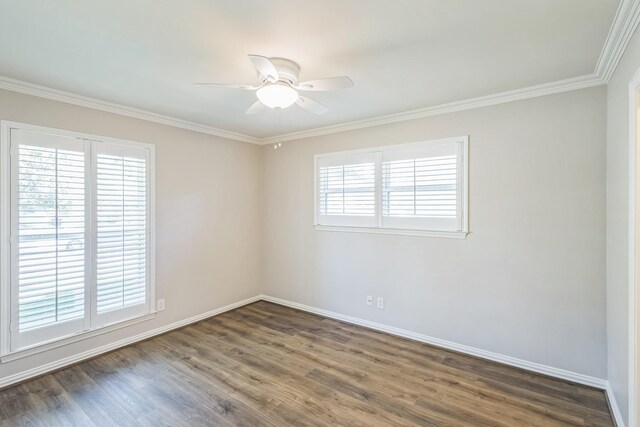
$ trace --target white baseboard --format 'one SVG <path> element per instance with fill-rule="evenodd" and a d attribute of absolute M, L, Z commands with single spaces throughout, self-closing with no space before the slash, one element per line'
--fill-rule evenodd
<path fill-rule="evenodd" d="M 615 423 L 617 427 L 625 427 L 625 424 L 614 394 L 608 381 L 607 382 L 605 391 L 606 393 L 607 401 L 611 413 Z"/>
<path fill-rule="evenodd" d="M 0 389 L 62 368 L 100 355 L 153 337 L 223 313 L 260 300 L 261 296 L 260 295 L 249 298 L 176 322 L 108 344 L 77 354 L 64 358 L 0 379 Z"/>
<path fill-rule="evenodd" d="M 266 295 L 261 295 L 263 300 L 324 316 L 330 318 L 361 326 L 440 347 L 512 366 L 554 377 L 606 390 L 608 384 L 606 380 L 544 365 L 464 345 L 441 339 L 366 320 L 337 313 Z"/>
<path fill-rule="evenodd" d="M 220 314 L 257 301 L 263 300 L 316 314 L 338 320 L 421 342 L 471 355 L 558 378 L 595 387 L 606 391 L 611 411 L 619 427 L 625 427 L 616 401 L 607 381 L 605 380 L 528 361 L 436 338 L 390 326 L 313 307 L 265 295 L 259 295 L 176 322 L 65 358 L 61 359 L 0 379 L 0 389 L 62 368 L 100 355 L 153 337 Z"/>

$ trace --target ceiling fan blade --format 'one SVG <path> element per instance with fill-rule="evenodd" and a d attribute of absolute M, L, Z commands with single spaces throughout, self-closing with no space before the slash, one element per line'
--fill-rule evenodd
<path fill-rule="evenodd" d="M 257 55 L 249 54 L 248 56 L 251 61 L 260 74 L 266 78 L 273 82 L 278 81 L 279 77 L 278 71 L 272 62 L 266 57 Z"/>
<path fill-rule="evenodd" d="M 309 111 L 315 114 L 320 115 L 324 114 L 329 111 L 329 108 L 322 104 L 309 98 L 300 95 L 296 102 L 297 106 L 298 105 L 304 109 Z"/>
<path fill-rule="evenodd" d="M 262 102 L 258 101 L 257 101 L 253 104 L 252 104 L 246 112 L 247 115 L 250 115 L 257 114 L 263 111 L 267 108 Z"/>
<path fill-rule="evenodd" d="M 237 85 L 221 83 L 196 83 L 196 86 L 207 87 L 224 87 L 232 89 L 239 89 L 252 90 L 260 88 L 260 86 L 241 85 Z"/>
<path fill-rule="evenodd" d="M 306 81 L 299 84 L 294 88 L 306 91 L 331 91 L 336 90 L 347 89 L 353 87 L 354 85 L 353 81 L 349 77 L 345 76 L 340 76 L 338 77 L 333 77 L 325 78 L 314 80 Z"/>
<path fill-rule="evenodd" d="M 258 89 L 259 87 L 260 86 L 243 85 L 235 84 L 213 83 L 195 83 L 196 86 L 203 87 L 213 87 L 232 88 L 250 90 Z"/>

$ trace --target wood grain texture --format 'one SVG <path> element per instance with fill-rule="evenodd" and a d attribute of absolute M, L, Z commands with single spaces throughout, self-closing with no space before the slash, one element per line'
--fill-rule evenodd
<path fill-rule="evenodd" d="M 601 390 L 529 372 L 262 301 L 0 391 L 0 426 L 57 426 L 213 426 L 332 426 L 341 425 L 364 426 L 409 425 L 432 426 L 614 426 L 604 394 Z"/>

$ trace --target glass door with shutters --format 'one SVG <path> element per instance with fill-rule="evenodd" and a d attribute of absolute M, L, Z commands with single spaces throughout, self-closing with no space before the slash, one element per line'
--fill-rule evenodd
<path fill-rule="evenodd" d="M 144 314 L 149 311 L 148 284 L 148 239 L 149 235 L 148 200 L 147 190 L 148 186 L 148 151 L 143 148 L 98 142 L 94 142 L 92 150 L 94 154 L 94 192 L 96 213 L 94 217 L 96 234 L 94 245 L 96 296 L 94 315 L 97 323 L 101 325 L 115 322 L 123 318 L 129 318 Z"/>
<path fill-rule="evenodd" d="M 12 231 L 11 318 L 12 348 L 21 348 L 83 331 L 90 326 L 86 315 L 89 289 L 85 286 L 87 279 L 87 244 L 88 202 L 86 182 L 88 149 L 88 143 L 81 139 L 13 129 L 11 133 L 11 207 Z"/>
<path fill-rule="evenodd" d="M 9 263 L 10 277 L 1 284 L 9 297 L 8 316 L 9 344 L 3 347 L 3 354 L 25 349 L 145 315 L 151 312 L 151 197 L 152 149 L 149 145 L 122 141 L 97 141 L 84 136 L 25 125 L 27 129 L 11 128 L 9 133 L 10 172 L 4 175 L 9 181 L 8 207 L 10 236 Z"/>

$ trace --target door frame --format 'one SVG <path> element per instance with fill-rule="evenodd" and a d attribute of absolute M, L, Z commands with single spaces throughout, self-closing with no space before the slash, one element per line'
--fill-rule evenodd
<path fill-rule="evenodd" d="M 637 204 L 640 200 L 637 193 L 640 189 L 638 185 L 638 159 L 640 140 L 638 136 L 638 107 L 640 87 L 640 68 L 629 82 L 629 192 L 628 255 L 629 286 L 628 321 L 629 358 L 628 363 L 629 382 L 628 399 L 628 418 L 629 426 L 637 425 L 640 420 L 639 407 L 637 403 L 640 396 L 640 382 L 638 378 L 638 359 L 640 352 L 640 329 L 638 312 L 639 308 L 640 287 L 638 281 L 639 264 L 638 259 L 638 231 L 640 231 Z"/>

